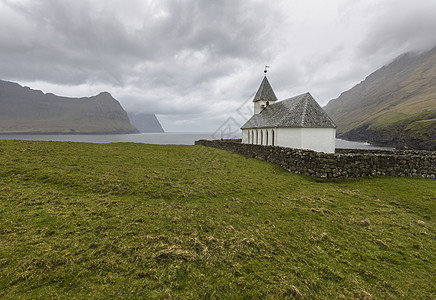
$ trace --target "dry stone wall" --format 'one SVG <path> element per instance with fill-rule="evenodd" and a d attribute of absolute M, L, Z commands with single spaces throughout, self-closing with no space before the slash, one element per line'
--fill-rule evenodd
<path fill-rule="evenodd" d="M 401 151 L 341 149 L 336 149 L 336 154 L 330 154 L 320 153 L 308 150 L 303 150 L 272 146 L 266 146 L 247 144 L 243 144 L 235 142 L 200 140 L 194 144 L 222 149 L 238 153 L 254 158 L 259 158 L 277 164 L 292 173 L 302 174 L 324 178 L 356 178 L 370 176 L 422 177 L 423 178 L 436 178 L 436 151 Z"/>

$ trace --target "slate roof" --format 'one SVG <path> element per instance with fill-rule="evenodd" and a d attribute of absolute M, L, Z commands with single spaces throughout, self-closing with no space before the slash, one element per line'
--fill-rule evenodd
<path fill-rule="evenodd" d="M 242 129 L 277 127 L 298 127 L 302 128 L 306 127 L 327 128 L 336 128 L 335 124 L 309 93 L 305 93 L 270 105 L 266 107 L 258 114 L 253 115 L 241 128 Z"/>
<path fill-rule="evenodd" d="M 266 76 L 265 76 L 253 100 L 253 102 L 262 101 L 260 100 L 269 101 L 277 101 L 277 98 Z"/>

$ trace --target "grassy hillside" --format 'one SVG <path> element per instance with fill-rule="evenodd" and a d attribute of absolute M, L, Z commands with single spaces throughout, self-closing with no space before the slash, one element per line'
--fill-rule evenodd
<path fill-rule="evenodd" d="M 104 92 L 92 97 L 74 98 L 61 97 L 50 93 L 46 94 L 41 91 L 31 89 L 27 87 L 23 87 L 16 83 L 4 81 L 0 80 L 0 133 L 134 133 L 139 131 L 131 125 L 127 114 L 121 106 L 119 102 L 112 97 L 109 93 Z"/>
<path fill-rule="evenodd" d="M 424 131 L 419 131 L 418 136 L 410 136 L 405 131 L 407 126 L 417 121 L 432 119 L 436 118 L 436 48 L 430 51 L 419 55 L 415 54 L 404 54 L 388 65 L 374 72 L 363 81 L 348 91 L 342 93 L 340 97 L 329 102 L 325 109 L 338 126 L 337 131 L 339 136 L 353 140 L 362 140 L 380 144 L 392 145 L 402 149 L 407 148 L 436 150 L 436 142 L 433 135 L 430 140 L 423 138 L 430 132 L 436 130 L 436 127 L 428 128 L 420 128 Z"/>
<path fill-rule="evenodd" d="M 194 298 L 232 299 L 237 298 L 289 298 L 322 299 L 344 298 L 431 299 L 436 297 L 436 232 L 436 181 L 430 179 L 380 178 L 340 181 L 320 180 L 288 173 L 278 166 L 225 151 L 199 146 L 170 146 L 135 144 L 94 144 L 59 142 L 0 141 L 0 298 Z"/>

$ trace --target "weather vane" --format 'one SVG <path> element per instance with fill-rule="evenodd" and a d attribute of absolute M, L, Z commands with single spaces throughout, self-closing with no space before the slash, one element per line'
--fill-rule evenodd
<path fill-rule="evenodd" d="M 271 66 L 265 65 L 264 73 L 266 74 L 267 72 L 267 68 L 271 68 L 269 67 Z"/>

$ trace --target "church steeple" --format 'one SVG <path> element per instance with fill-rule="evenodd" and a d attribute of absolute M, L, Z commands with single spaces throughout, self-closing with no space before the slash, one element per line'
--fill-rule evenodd
<path fill-rule="evenodd" d="M 261 112 L 264 108 L 270 104 L 273 104 L 276 100 L 277 102 L 277 98 L 265 74 L 265 75 L 253 100 L 254 104 L 254 114 L 257 114 Z"/>

